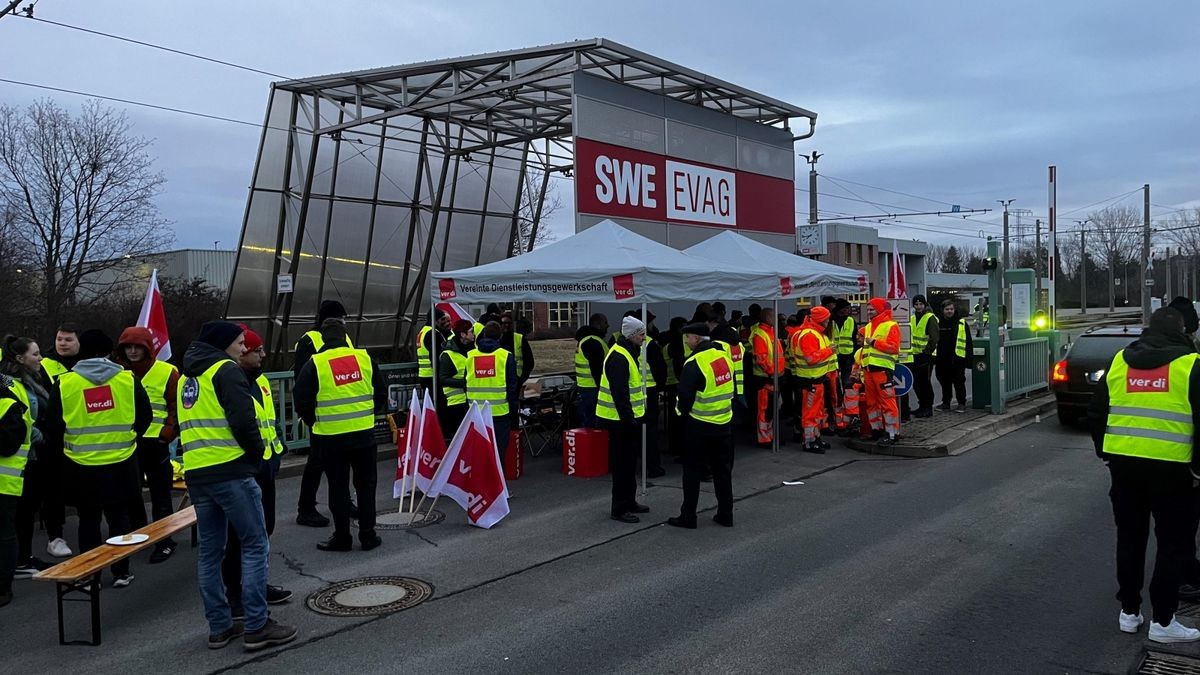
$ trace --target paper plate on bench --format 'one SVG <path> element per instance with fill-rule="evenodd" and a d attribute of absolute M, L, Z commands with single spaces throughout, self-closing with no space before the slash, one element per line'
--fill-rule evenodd
<path fill-rule="evenodd" d="M 135 545 L 143 543 L 149 540 L 149 534 L 133 534 L 120 535 L 108 538 L 105 542 L 110 545 L 123 546 Z"/>

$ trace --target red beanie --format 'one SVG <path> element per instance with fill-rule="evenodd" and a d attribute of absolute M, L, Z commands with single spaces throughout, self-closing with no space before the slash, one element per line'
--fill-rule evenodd
<path fill-rule="evenodd" d="M 868 302 L 874 310 L 881 313 L 883 312 L 890 311 L 890 305 L 885 299 L 877 297 L 872 299 Z"/>
<path fill-rule="evenodd" d="M 824 323 L 830 318 L 830 314 L 829 310 L 822 306 L 815 306 L 810 312 L 811 319 L 817 323 Z"/>
<path fill-rule="evenodd" d="M 249 328 L 244 324 L 240 324 L 244 331 L 244 335 L 245 349 L 248 351 L 255 351 L 263 346 L 262 338 L 255 332 Z"/>

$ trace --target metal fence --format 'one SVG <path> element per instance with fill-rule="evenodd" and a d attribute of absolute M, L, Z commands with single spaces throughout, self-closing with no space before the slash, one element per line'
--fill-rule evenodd
<path fill-rule="evenodd" d="M 289 451 L 305 449 L 309 447 L 308 427 L 295 415 L 292 392 L 294 377 L 292 371 L 278 371 L 265 374 L 272 387 L 272 392 L 277 408 L 276 414 L 284 433 L 283 440 Z M 417 388 L 417 364 L 412 362 L 406 363 L 381 364 L 380 369 L 388 386 L 388 398 L 387 413 L 407 410 L 409 405 L 412 392 Z M 375 430 L 376 436 L 380 443 L 390 442 L 391 433 L 384 414 L 377 416 Z"/>
<path fill-rule="evenodd" d="M 1004 346 L 1004 376 L 1003 388 L 1005 400 L 1010 400 L 1024 394 L 1049 387 L 1049 341 L 1043 337 L 1007 341 Z"/>

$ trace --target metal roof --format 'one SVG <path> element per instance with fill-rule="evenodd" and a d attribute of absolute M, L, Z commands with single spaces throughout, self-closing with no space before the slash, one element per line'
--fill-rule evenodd
<path fill-rule="evenodd" d="M 815 124 L 816 113 L 602 38 L 286 81 L 275 83 L 276 88 L 318 96 L 342 109 L 344 121 L 319 127 L 318 133 L 331 134 L 405 114 L 450 122 L 478 133 L 478 140 L 488 145 L 570 135 L 572 119 L 572 73 L 583 72 L 762 124 L 788 128 L 790 118 L 802 117 Z"/>

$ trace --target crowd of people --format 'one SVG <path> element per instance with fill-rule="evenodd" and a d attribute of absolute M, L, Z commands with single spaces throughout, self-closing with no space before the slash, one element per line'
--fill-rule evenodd
<path fill-rule="evenodd" d="M 874 297 L 864 306 L 868 321 L 859 324 L 845 298 L 823 297 L 820 304 L 788 316 L 754 304 L 747 311 L 727 310 L 723 302 L 699 303 L 691 319 L 673 317 L 666 331 L 657 330 L 653 313 L 625 312 L 619 329 L 611 332 L 607 315 L 594 313 L 576 335 L 575 370 L 578 426 L 602 428 L 608 432 L 610 467 L 613 476 L 612 519 L 633 524 L 649 509 L 635 500 L 637 457 L 644 425 L 647 439 L 646 472 L 652 479 L 665 474 L 658 442 L 660 417 L 664 417 L 669 450 L 684 467 L 685 501 L 679 517 L 670 523 L 695 527 L 695 491 L 700 480 L 712 480 L 718 496 L 718 522 L 732 525 L 729 478 L 733 461 L 733 428 L 745 428 L 760 447 L 774 447 L 775 414 L 783 430 L 791 426 L 791 438 L 806 452 L 825 453 L 829 436 L 858 436 L 886 447 L 897 442 L 903 420 L 934 415 L 934 374 L 942 386 L 941 411 L 966 411 L 965 375 L 972 349 L 970 331 L 951 300 L 943 304 L 939 321 L 922 296 L 915 296 L 910 317 L 911 348 L 904 346 L 888 300 Z M 896 397 L 894 374 L 899 362 L 912 370 L 917 408 L 909 410 L 908 395 Z M 729 392 L 724 391 L 724 372 L 729 374 Z"/>

